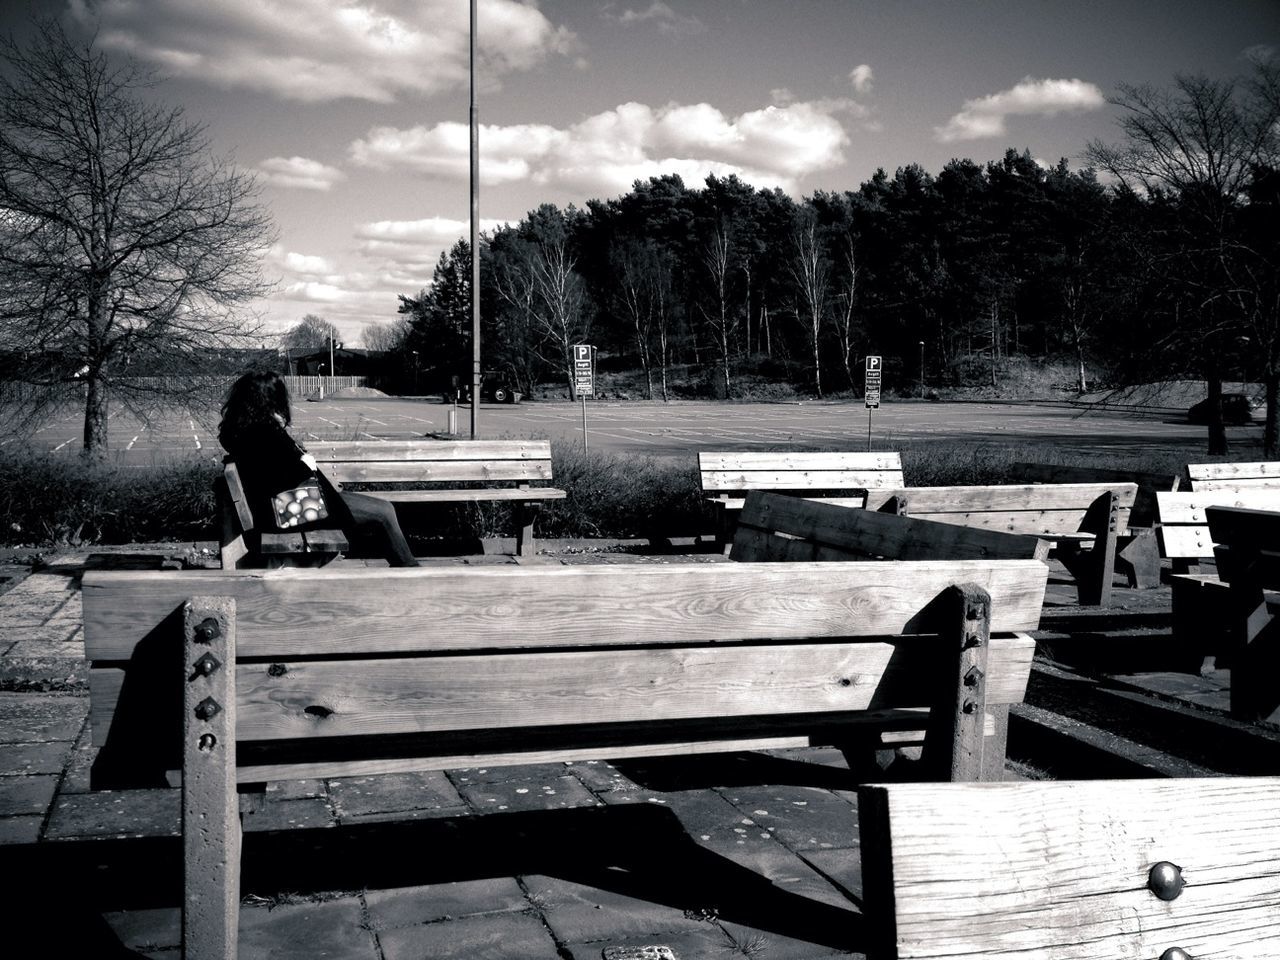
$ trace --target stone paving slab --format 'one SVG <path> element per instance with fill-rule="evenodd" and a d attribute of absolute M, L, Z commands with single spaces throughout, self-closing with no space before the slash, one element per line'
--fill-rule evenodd
<path fill-rule="evenodd" d="M 388 930 L 474 915 L 527 911 L 531 906 L 515 877 L 498 877 L 365 892 L 365 899 L 372 929 L 379 934 Z"/>
<path fill-rule="evenodd" d="M 376 939 L 364 922 L 364 904 L 358 896 L 350 896 L 319 902 L 289 903 L 241 908 L 238 960 L 371 960 L 380 960 Z"/>
<path fill-rule="evenodd" d="M 559 949 L 551 934 L 538 918 L 523 914 L 476 916 L 392 930 L 378 936 L 385 960 L 540 960 L 561 960 Z"/>
<path fill-rule="evenodd" d="M 43 695 L 4 692 L 0 694 L 0 744 L 74 741 L 86 721 L 89 705 L 87 696 Z"/>
<path fill-rule="evenodd" d="M 336 814 L 343 822 L 352 822 L 374 815 L 415 811 L 422 816 L 431 815 L 448 816 L 466 812 L 464 800 L 443 772 L 430 771 L 419 773 L 394 774 L 372 777 L 334 779 L 328 782 L 328 790 Z"/>

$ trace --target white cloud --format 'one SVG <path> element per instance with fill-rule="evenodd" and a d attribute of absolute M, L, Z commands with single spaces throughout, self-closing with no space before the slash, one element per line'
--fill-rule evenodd
<path fill-rule="evenodd" d="M 849 72 L 849 79 L 855 91 L 859 93 L 864 93 L 869 92 L 872 86 L 873 78 L 873 72 L 871 67 L 866 64 L 860 64 Z"/>
<path fill-rule="evenodd" d="M 804 176 L 841 165 L 849 137 L 836 115 L 846 113 L 863 118 L 868 111 L 852 100 L 837 98 L 827 100 L 778 103 L 731 118 L 707 103 L 658 107 L 633 102 L 593 115 L 565 129 L 546 125 L 482 126 L 479 132 L 481 182 L 492 185 L 526 180 L 590 192 L 625 193 L 635 179 L 675 172 L 695 184 L 711 172 L 723 177 L 733 173 L 759 187 L 777 186 L 793 191 Z M 349 147 L 353 162 L 379 169 L 407 169 L 427 176 L 462 180 L 468 175 L 469 130 L 460 123 L 441 123 L 432 127 L 376 128 Z"/>
<path fill-rule="evenodd" d="M 1011 115 L 1051 116 L 1064 112 L 1100 109 L 1105 103 L 1105 98 L 1097 85 L 1076 79 L 1036 79 L 1027 77 L 1009 90 L 965 102 L 961 111 L 950 118 L 946 125 L 935 128 L 936 137 L 941 143 L 998 136 L 1005 134 L 1005 118 Z"/>
<path fill-rule="evenodd" d="M 655 0 L 648 7 L 640 10 L 627 8 L 620 14 L 605 13 L 610 17 L 625 25 L 650 23 L 654 24 L 660 33 L 671 35 L 689 35 L 699 33 L 706 29 L 704 24 L 696 17 L 679 14 L 671 7 L 660 0 Z"/>
<path fill-rule="evenodd" d="M 468 221 L 434 217 L 412 221 L 378 221 L 359 225 L 356 230 L 361 252 L 368 257 L 382 262 L 383 271 L 390 274 L 415 278 L 407 281 L 415 291 L 428 283 L 440 254 L 451 248 L 457 240 L 469 237 L 470 227 Z M 488 220 L 481 218 L 479 228 L 482 233 L 492 232 L 508 222 L 503 220 Z"/>
<path fill-rule="evenodd" d="M 326 165 L 318 161 L 298 156 L 290 157 L 272 157 L 261 162 L 257 169 L 263 181 L 275 186 L 328 192 L 335 183 L 345 179 L 345 174 L 337 168 Z"/>
<path fill-rule="evenodd" d="M 125 52 L 157 66 L 166 74 L 206 81 L 220 86 L 262 90 L 286 99 L 319 102 L 348 98 L 390 103 L 402 95 L 429 95 L 464 87 L 468 81 L 468 5 L 455 0 L 270 0 L 163 0 L 163 16 L 157 15 L 156 4 L 129 0 L 70 0 L 73 17 L 98 31 L 98 43 L 106 49 Z M 554 55 L 571 55 L 578 46 L 572 31 L 556 26 L 529 0 L 480 0 L 478 38 L 485 73 L 491 78 L 529 68 Z"/>

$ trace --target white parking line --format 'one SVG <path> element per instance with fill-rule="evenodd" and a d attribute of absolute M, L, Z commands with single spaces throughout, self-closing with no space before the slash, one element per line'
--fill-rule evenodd
<path fill-rule="evenodd" d="M 53 452 L 59 451 L 66 446 L 74 441 L 75 438 L 73 437 L 59 444 L 53 448 Z"/>
<path fill-rule="evenodd" d="M 139 436 L 135 436 L 127 443 L 125 450 L 131 450 L 136 442 L 139 438 Z"/>
<path fill-rule="evenodd" d="M 193 437 L 195 444 L 196 449 L 198 450 L 202 449 L 202 445 L 198 435 L 193 433 Z"/>

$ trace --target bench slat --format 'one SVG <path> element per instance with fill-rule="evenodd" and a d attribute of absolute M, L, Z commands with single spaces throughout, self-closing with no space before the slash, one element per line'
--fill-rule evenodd
<path fill-rule="evenodd" d="M 760 469 L 762 470 L 706 471 L 702 472 L 702 490 L 707 491 L 740 491 L 746 489 L 826 489 L 885 488 L 903 485 L 900 474 L 881 471 L 826 469 L 812 469 L 797 471 Z"/>
<path fill-rule="evenodd" d="M 430 503 L 512 501 L 531 501 L 565 499 L 567 495 L 566 491 L 556 488 L 541 487 L 533 488 L 459 489 L 407 490 L 382 490 L 360 491 L 366 495 L 397 503 Z"/>
<path fill-rule="evenodd" d="M 1253 486 L 1280 486 L 1280 460 L 1269 462 L 1187 464 L 1187 471 L 1193 490 L 1222 489 L 1206 485 L 1213 483 L 1221 483 L 1230 488 L 1237 488 L 1241 485 L 1247 484 Z"/>
<path fill-rule="evenodd" d="M 243 656 L 280 656 L 334 653 L 396 653 L 463 649 L 717 641 L 750 638 L 800 639 L 909 633 L 927 628 L 920 598 L 936 596 L 952 584 L 974 582 L 991 593 L 993 632 L 1037 629 L 1046 581 L 1046 566 L 1035 560 L 973 560 L 895 564 L 757 563 L 671 564 L 618 567 L 428 567 L 401 570 L 347 569 L 248 571 L 89 571 L 83 578 L 86 653 L 90 660 L 128 660 L 137 644 L 191 595 L 224 595 L 236 598 L 239 652 Z"/>
<path fill-rule="evenodd" d="M 907 514 L 914 516 L 936 513 L 994 510 L 1011 511 L 1076 511 L 1082 517 L 1094 500 L 1110 491 L 1116 491 L 1120 509 L 1131 508 L 1138 488 L 1134 483 L 1070 483 L 1055 484 L 908 487 L 898 492 L 907 499 Z"/>
<path fill-rule="evenodd" d="M 769 470 L 845 470 L 902 472 L 900 453 L 895 452 L 852 452 L 844 451 L 830 452 L 752 451 L 731 452 L 699 451 L 700 470 L 713 472 L 762 469 Z"/>
<path fill-rule="evenodd" d="M 320 461 L 359 461 L 363 460 L 382 461 L 398 460 L 411 461 L 448 461 L 551 460 L 550 442 L 545 440 L 445 441 L 417 439 L 411 440 L 370 442 L 362 441 L 309 441 L 306 448 Z"/>
<path fill-rule="evenodd" d="M 735 536 L 731 558 L 737 560 L 766 560 L 779 550 L 786 554 L 775 559 L 801 558 L 803 547 L 823 552 L 811 559 L 859 559 L 871 555 L 901 560 L 966 557 L 1046 559 L 1050 544 L 1037 538 L 952 523 L 937 523 L 924 519 L 835 506 L 831 504 L 758 492 L 748 497 Z M 770 533 L 781 533 L 801 540 L 785 540 Z"/>
<path fill-rule="evenodd" d="M 440 461 L 405 461 L 393 460 L 384 462 L 366 461 L 324 461 L 319 464 L 321 470 L 333 481 L 342 483 L 353 482 L 406 482 L 519 481 L 550 480 L 553 475 L 550 461 L 517 460 L 479 461 L 444 460 Z"/>
<path fill-rule="evenodd" d="M 268 663 L 241 664 L 236 669 L 238 740 L 247 741 L 380 734 L 393 734 L 829 712 L 924 706 L 936 693 L 936 646 L 933 636 L 900 641 L 742 646 L 723 645 L 634 650 L 622 649 L 360 660 L 356 669 L 350 661 L 278 661 L 287 671 L 273 677 Z M 991 706 L 1022 701 L 1034 652 L 1034 641 L 1021 634 L 993 636 L 989 648 L 987 701 Z M 126 675 L 123 669 L 94 669 L 91 682 L 95 739 L 105 737 Z"/>
<path fill-rule="evenodd" d="M 1218 779 L 948 784 L 906 784 L 860 789 L 859 808 L 868 918 L 892 921 L 883 955 L 894 958 L 1016 958 L 1020 960 L 1111 960 L 1118 957 L 1158 957 L 1171 947 L 1181 947 L 1189 956 L 1260 960 L 1280 954 L 1280 778 L 1231 778 Z M 1175 900 L 1161 901 L 1146 888 L 1149 868 L 1162 860 L 1180 865 L 1187 886 Z"/>

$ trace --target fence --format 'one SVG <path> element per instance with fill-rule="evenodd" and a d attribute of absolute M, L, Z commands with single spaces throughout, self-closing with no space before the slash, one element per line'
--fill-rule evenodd
<path fill-rule="evenodd" d="M 299 398 L 319 394 L 323 387 L 323 393 L 327 396 L 333 392 L 344 388 L 365 387 L 367 377 L 345 376 L 287 376 L 283 378 L 286 382 L 292 397 Z"/>

